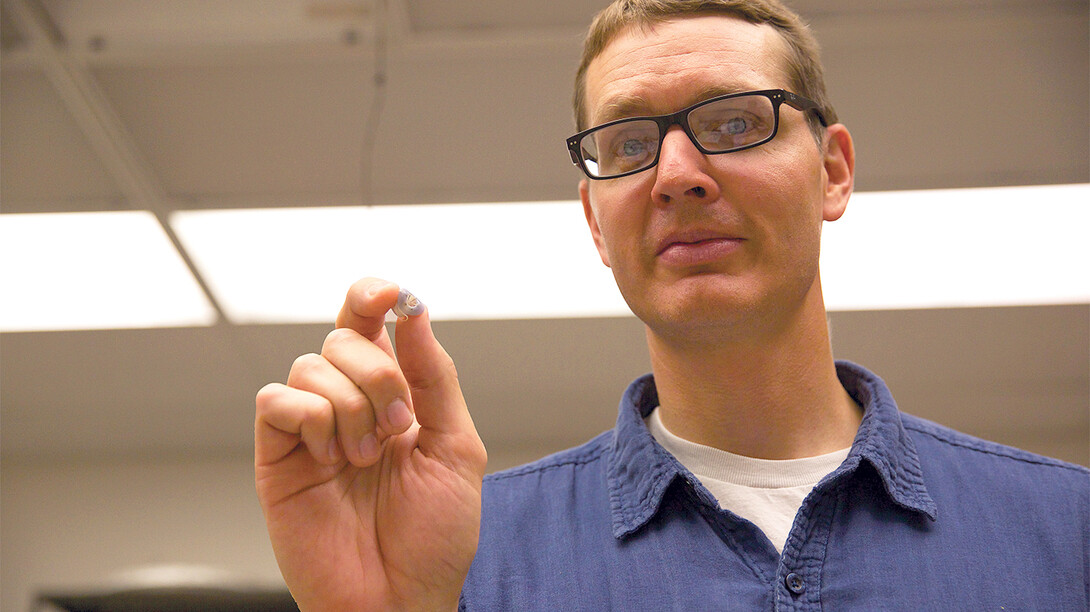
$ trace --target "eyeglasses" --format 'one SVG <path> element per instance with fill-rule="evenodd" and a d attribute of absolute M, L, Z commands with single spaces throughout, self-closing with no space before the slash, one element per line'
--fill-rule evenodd
<path fill-rule="evenodd" d="M 698 149 L 705 154 L 718 154 L 739 151 L 761 145 L 772 140 L 778 131 L 780 105 L 784 103 L 802 112 L 813 111 L 823 126 L 828 126 L 819 106 L 811 100 L 782 89 L 774 89 L 730 94 L 709 99 L 669 115 L 628 118 L 614 121 L 583 131 L 567 139 L 567 144 L 572 160 L 590 179 L 608 179 L 630 175 L 650 168 L 658 164 L 662 141 L 671 125 L 679 125 Z"/>

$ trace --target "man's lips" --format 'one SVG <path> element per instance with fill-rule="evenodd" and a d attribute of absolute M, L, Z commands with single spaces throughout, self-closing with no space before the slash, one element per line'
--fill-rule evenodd
<path fill-rule="evenodd" d="M 740 237 L 720 231 L 699 230 L 671 234 L 658 243 L 657 256 L 661 262 L 674 265 L 697 265 L 713 262 L 734 252 L 743 241 Z"/>
<path fill-rule="evenodd" d="M 725 232 L 698 230 L 672 234 L 660 241 L 659 240 L 657 254 L 661 255 L 671 249 L 682 248 L 698 248 L 722 242 L 729 242 L 734 243 L 739 242 L 743 239 Z"/>

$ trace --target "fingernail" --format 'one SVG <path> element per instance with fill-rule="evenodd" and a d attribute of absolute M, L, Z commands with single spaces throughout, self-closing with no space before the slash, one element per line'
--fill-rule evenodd
<path fill-rule="evenodd" d="M 370 459 L 376 456 L 379 451 L 379 447 L 377 439 L 374 434 L 367 434 L 362 439 L 359 446 L 360 455 L 365 459 Z"/>
<path fill-rule="evenodd" d="M 369 297 L 373 297 L 382 291 L 393 285 L 393 283 L 389 282 L 381 282 L 383 283 L 378 283 L 368 288 L 367 292 Z"/>
<path fill-rule="evenodd" d="M 339 445 L 336 439 L 332 439 L 329 443 L 327 447 L 327 455 L 331 463 L 337 463 L 340 459 Z"/>
<path fill-rule="evenodd" d="M 413 417 L 407 405 L 401 398 L 394 400 L 387 408 L 387 417 L 392 427 L 399 431 L 406 429 L 411 425 Z"/>

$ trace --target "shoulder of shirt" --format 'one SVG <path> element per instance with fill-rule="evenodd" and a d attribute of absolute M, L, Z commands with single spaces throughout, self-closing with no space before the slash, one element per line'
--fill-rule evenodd
<path fill-rule="evenodd" d="M 552 454 L 530 463 L 496 472 L 485 476 L 485 483 L 501 481 L 536 475 L 563 467 L 580 466 L 596 462 L 602 459 L 613 440 L 613 429 L 600 434 L 584 444 Z"/>
<path fill-rule="evenodd" d="M 1090 469 L 1081 466 L 979 438 L 913 415 L 902 413 L 902 419 L 905 429 L 923 436 L 949 448 L 952 452 L 969 452 L 992 458 L 998 461 L 1008 461 L 1026 464 L 1031 464 L 1066 471 L 1084 476 L 1090 475 Z"/>

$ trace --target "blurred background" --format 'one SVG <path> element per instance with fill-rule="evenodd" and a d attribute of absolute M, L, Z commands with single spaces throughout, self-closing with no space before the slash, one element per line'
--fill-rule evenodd
<path fill-rule="evenodd" d="M 583 32 L 602 0 L 0 0 L 0 206 L 3 214 L 145 211 L 204 307 L 196 322 L 8 330 L 0 335 L 0 610 L 27 610 L 38 591 L 93 587 L 134 568 L 178 563 L 224 571 L 240 584 L 281 585 L 252 486 L 253 395 L 266 382 L 283 380 L 295 356 L 319 349 L 340 301 L 331 302 L 327 319 L 264 323 L 233 316 L 171 222 L 188 211 L 554 201 L 574 201 L 579 177 L 563 146 L 574 130 L 569 101 Z M 822 42 L 831 98 L 856 139 L 859 192 L 1090 183 L 1090 17 L 1086 0 L 793 0 Z M 902 409 L 979 436 L 1085 465 L 1090 463 L 1090 303 L 835 311 L 830 315 L 836 356 L 863 363 L 887 380 Z M 584 441 L 613 424 L 620 394 L 631 379 L 649 370 L 641 323 L 629 315 L 440 320 L 435 332 L 455 360 L 475 420 L 490 452 L 490 470 L 502 469 Z M 42 280 L 42 291 L 56 291 L 66 310 L 79 311 L 93 296 L 74 279 Z M 7 274 L 59 249 L 46 244 L 2 264 Z M 306 272 L 286 269 L 277 280 L 290 291 Z M 372 230 L 414 239 L 407 228 L 360 228 L 360 241 Z M 1009 248 L 1030 250 L 1049 236 L 1032 235 Z M 920 212 L 941 225 L 944 212 L 921 204 Z M 23 298 L 0 288 L 5 309 Z M 1055 268 L 1085 271 L 1085 264 L 1058 261 Z M 1021 214 L 1033 218 L 1036 201 L 1025 201 Z M 503 295 L 503 286 L 466 288 Z M 95 248 L 61 256 L 78 260 Z M 362 261 L 355 276 L 374 274 Z M 302 245 L 282 244 L 288 257 Z M 113 239 L 95 235 L 104 250 Z"/>

